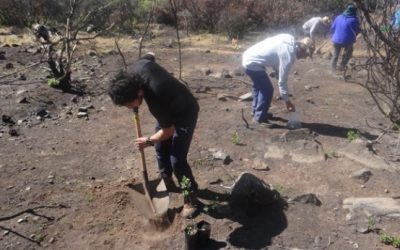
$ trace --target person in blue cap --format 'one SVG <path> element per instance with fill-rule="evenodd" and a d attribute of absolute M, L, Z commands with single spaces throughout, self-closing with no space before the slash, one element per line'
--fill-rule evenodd
<path fill-rule="evenodd" d="M 392 18 L 392 22 L 391 22 L 393 30 L 398 31 L 400 31 L 400 4 L 398 4 L 395 9 L 395 11 Z"/>
<path fill-rule="evenodd" d="M 345 11 L 341 15 L 337 16 L 332 24 L 331 29 L 332 36 L 331 40 L 333 44 L 334 50 L 333 56 L 331 64 L 332 72 L 341 71 L 345 69 L 347 64 L 352 56 L 353 50 L 353 46 L 356 41 L 357 34 L 360 32 L 360 26 L 359 21 L 357 15 L 357 9 L 354 3 L 350 3 L 346 5 Z M 338 59 L 342 48 L 344 51 L 340 65 L 337 68 Z"/>

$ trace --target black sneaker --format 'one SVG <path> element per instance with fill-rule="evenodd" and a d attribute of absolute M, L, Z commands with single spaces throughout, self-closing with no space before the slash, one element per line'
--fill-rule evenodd
<path fill-rule="evenodd" d="M 172 176 L 169 176 L 171 177 L 162 178 L 168 191 L 171 192 L 180 192 L 180 189 L 175 183 Z"/>
<path fill-rule="evenodd" d="M 274 124 L 270 123 L 271 122 L 267 120 L 263 121 L 257 121 L 254 117 L 253 119 L 253 123 L 263 127 L 270 128 L 274 127 Z"/>

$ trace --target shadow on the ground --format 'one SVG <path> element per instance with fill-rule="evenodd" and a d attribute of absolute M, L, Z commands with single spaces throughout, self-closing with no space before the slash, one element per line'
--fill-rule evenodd
<path fill-rule="evenodd" d="M 230 194 L 220 193 L 206 189 L 198 191 L 198 197 L 210 201 L 209 205 L 203 205 L 202 211 L 212 217 L 218 219 L 228 219 L 235 222 L 242 224 L 229 234 L 227 241 L 234 247 L 248 249 L 262 249 L 272 244 L 272 238 L 282 233 L 287 228 L 287 220 L 284 212 L 288 206 L 285 200 L 276 191 L 276 201 L 268 206 L 251 206 L 251 208 L 243 209 L 233 208 L 226 211 L 220 210 L 216 208 L 212 208 L 212 204 L 226 202 L 230 200 Z M 212 246 L 210 246 L 203 249 L 219 249 Z M 211 207 L 209 210 L 205 211 L 204 207 Z"/>
<path fill-rule="evenodd" d="M 373 140 L 377 138 L 379 136 L 371 134 L 367 132 L 360 131 L 359 129 L 342 127 L 328 124 L 318 123 L 304 123 L 303 121 L 302 126 L 304 128 L 306 128 L 318 134 L 327 136 L 345 138 L 345 140 L 348 136 L 348 132 L 352 131 L 369 140 Z"/>

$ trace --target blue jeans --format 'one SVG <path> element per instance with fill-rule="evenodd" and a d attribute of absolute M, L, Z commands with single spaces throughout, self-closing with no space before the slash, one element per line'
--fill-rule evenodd
<path fill-rule="evenodd" d="M 163 178 L 170 177 L 173 172 L 180 184 L 184 175 L 191 180 L 191 185 L 190 189 L 193 191 L 197 190 L 197 185 L 187 160 L 187 156 L 190 146 L 193 134 L 196 126 L 198 113 L 194 112 L 186 117 L 178 119 L 174 125 L 175 127 L 175 133 L 171 138 L 155 144 L 156 155 L 161 176 Z M 155 129 L 156 132 L 161 129 L 160 125 L 157 122 Z"/>
<path fill-rule="evenodd" d="M 246 73 L 251 79 L 253 83 L 252 90 L 253 99 L 252 108 L 252 113 L 255 119 L 260 122 L 268 121 L 268 111 L 270 107 L 273 95 L 274 89 L 270 79 L 265 71 L 254 71 L 246 69 Z"/>

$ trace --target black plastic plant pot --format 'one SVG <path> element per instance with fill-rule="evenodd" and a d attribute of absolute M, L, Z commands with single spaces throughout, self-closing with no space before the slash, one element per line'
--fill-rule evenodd
<path fill-rule="evenodd" d="M 205 221 L 201 221 L 197 223 L 198 233 L 198 244 L 201 246 L 205 246 L 209 244 L 210 240 L 211 227 L 210 223 L 209 223 Z"/>
<path fill-rule="evenodd" d="M 184 229 L 185 237 L 185 250 L 195 250 L 197 249 L 198 235 L 198 229 L 196 225 L 195 224 L 191 225 L 193 224 L 186 226 L 185 231 Z"/>

